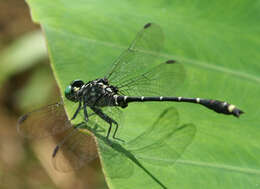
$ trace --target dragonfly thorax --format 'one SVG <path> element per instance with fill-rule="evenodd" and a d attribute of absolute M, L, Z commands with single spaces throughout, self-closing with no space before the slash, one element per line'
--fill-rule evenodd
<path fill-rule="evenodd" d="M 116 87 L 109 85 L 108 80 L 104 79 L 95 79 L 97 80 L 90 81 L 84 84 L 81 80 L 75 80 L 66 88 L 65 93 L 66 98 L 74 102 L 77 102 L 81 100 L 89 106 L 101 106 L 99 107 L 113 105 L 113 96 L 117 94 L 118 90 Z"/>

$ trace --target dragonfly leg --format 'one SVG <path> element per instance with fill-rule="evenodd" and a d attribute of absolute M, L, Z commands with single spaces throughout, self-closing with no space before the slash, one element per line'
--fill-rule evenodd
<path fill-rule="evenodd" d="M 79 103 L 79 105 L 71 120 L 75 119 L 81 108 L 82 104 L 82 100 L 80 98 Z"/>
<path fill-rule="evenodd" d="M 114 120 L 104 113 L 103 113 L 101 109 L 95 107 L 91 107 L 92 110 L 102 119 L 109 124 L 109 127 L 106 138 L 108 139 L 111 131 L 112 126 L 113 122 L 116 126 L 115 133 L 114 131 L 113 137 L 114 139 L 118 139 L 119 141 L 119 139 L 115 137 L 116 133 L 118 129 L 118 123 Z"/>
<path fill-rule="evenodd" d="M 87 103 L 85 101 L 83 106 L 84 112 L 84 117 L 85 121 L 88 121 L 87 106 Z"/>
<path fill-rule="evenodd" d="M 109 139 L 110 131 L 111 133 L 112 123 L 109 123 L 109 127 L 106 138 Z"/>
<path fill-rule="evenodd" d="M 115 124 L 116 128 L 113 134 L 113 138 L 122 142 L 126 142 L 125 141 L 121 139 L 116 137 L 116 135 L 118 128 L 118 123 L 116 121 Z"/>
<path fill-rule="evenodd" d="M 116 121 L 115 126 L 116 126 L 115 130 L 113 134 L 113 138 L 116 139 L 118 138 L 115 137 L 118 129 L 118 125 Z"/>

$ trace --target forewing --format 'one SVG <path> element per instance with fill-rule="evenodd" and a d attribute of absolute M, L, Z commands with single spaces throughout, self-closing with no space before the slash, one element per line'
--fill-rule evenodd
<path fill-rule="evenodd" d="M 35 138 L 39 138 L 57 134 L 62 132 L 72 127 L 72 126 L 66 115 L 63 104 L 62 102 L 57 102 L 59 103 L 52 104 L 24 115 L 19 118 L 17 127 L 18 133 L 26 137 Z"/>
<path fill-rule="evenodd" d="M 159 54 L 163 46 L 163 33 L 160 27 L 154 23 L 150 23 L 145 25 L 143 29 L 139 32 L 134 40 L 131 44 L 129 48 L 123 52 L 117 60 L 116 60 L 111 72 L 106 76 L 111 84 L 119 88 L 120 94 L 132 96 L 162 94 L 172 94 L 173 89 L 179 85 L 178 83 L 184 78 L 184 71 L 181 64 L 171 64 L 167 63 L 163 57 Z"/>
<path fill-rule="evenodd" d="M 144 61 L 139 61 L 144 58 L 148 58 L 151 54 L 157 56 L 158 52 L 161 50 L 163 43 L 163 34 L 161 28 L 157 25 L 153 23 L 148 23 L 150 24 L 145 25 L 143 29 L 138 33 L 136 37 L 127 50 L 124 51 L 118 58 L 115 62 L 111 71 L 106 77 L 112 82 L 116 82 L 121 80 L 125 77 L 131 73 L 131 74 L 138 73 L 138 68 L 145 67 L 151 63 Z M 134 64 L 137 63 L 137 65 L 133 66 L 131 65 Z M 125 68 L 129 68 L 130 69 L 125 69 Z"/>
<path fill-rule="evenodd" d="M 66 172 L 78 169 L 80 168 L 87 163 L 97 158 L 98 155 L 95 140 L 91 133 L 86 133 L 86 129 L 82 129 L 74 128 L 56 147 L 54 150 L 52 157 L 52 162 L 55 169 L 61 172 Z"/>

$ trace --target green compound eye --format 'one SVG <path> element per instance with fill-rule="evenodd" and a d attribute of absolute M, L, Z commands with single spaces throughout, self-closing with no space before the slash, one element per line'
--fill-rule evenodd
<path fill-rule="evenodd" d="M 72 90 L 72 89 L 71 85 L 68 85 L 65 90 L 65 95 L 66 97 L 70 95 Z"/>

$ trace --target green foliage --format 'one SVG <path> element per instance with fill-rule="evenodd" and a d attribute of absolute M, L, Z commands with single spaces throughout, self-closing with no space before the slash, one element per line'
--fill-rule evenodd
<path fill-rule="evenodd" d="M 9 48 L 4 49 L 0 54 L 0 61 L 1 59 L 0 68 L 0 84 L 9 78 L 10 76 L 20 72 L 24 71 L 29 68 L 36 64 L 40 61 L 47 59 L 47 54 L 46 47 L 44 43 L 43 34 L 39 31 L 36 31 L 29 33 L 22 36 L 8 47 Z"/>
<path fill-rule="evenodd" d="M 197 136 L 178 162 L 171 166 L 160 166 L 149 164 L 148 168 L 159 181 L 169 188 L 258 188 L 260 183 L 259 177 L 260 173 L 259 112 L 260 101 L 258 99 L 260 92 L 259 82 L 260 64 L 260 55 L 259 51 L 260 43 L 259 31 L 260 5 L 258 1 L 249 0 L 227 1 L 186 0 L 182 1 L 153 0 L 139 1 L 135 0 L 123 1 L 112 0 L 108 1 L 79 1 L 63 0 L 58 1 L 36 0 L 28 0 L 34 21 L 41 23 L 45 33 L 49 53 L 56 78 L 62 91 L 71 80 L 79 78 L 86 81 L 102 77 L 111 66 L 116 57 L 129 45 L 131 41 L 144 24 L 148 22 L 155 22 L 161 26 L 165 34 L 165 47 L 161 54 L 167 59 L 174 58 L 183 64 L 186 70 L 186 79 L 184 83 L 174 95 L 179 96 L 213 98 L 224 100 L 236 105 L 246 113 L 238 119 L 231 116 L 219 115 L 199 106 L 187 104 L 174 104 L 180 114 L 181 123 L 192 123 L 197 126 Z M 127 141 L 132 140 L 151 126 L 154 120 L 169 104 L 155 103 L 139 105 L 131 104 L 125 111 L 125 126 L 119 130 L 119 137 Z M 128 163 L 135 167 L 133 173 L 126 177 L 111 177 L 109 174 L 113 168 L 109 159 L 104 154 L 101 158 L 108 184 L 112 188 L 162 188 L 145 171 L 132 162 L 112 162 L 120 164 Z"/>

